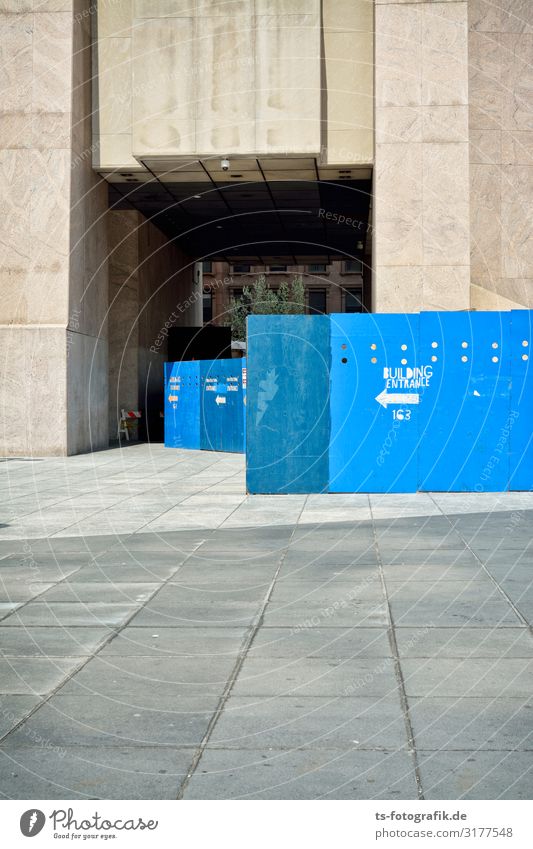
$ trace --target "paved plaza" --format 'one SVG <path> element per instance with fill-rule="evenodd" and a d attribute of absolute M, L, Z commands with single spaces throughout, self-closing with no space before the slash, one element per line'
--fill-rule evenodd
<path fill-rule="evenodd" d="M 473 494 L 245 496 L 243 456 L 132 445 L 88 455 L 44 460 L 13 459 L 0 462 L 3 511 L 0 518 L 0 794 L 5 799 L 213 799 L 453 799 L 532 798 L 533 585 L 532 494 Z"/>

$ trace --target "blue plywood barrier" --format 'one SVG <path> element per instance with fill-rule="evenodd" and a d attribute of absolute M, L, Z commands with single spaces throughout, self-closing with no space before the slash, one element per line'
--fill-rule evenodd
<path fill-rule="evenodd" d="M 248 320 L 247 445 L 247 486 L 249 492 L 294 493 L 327 491 L 328 482 L 329 406 L 329 337 L 330 325 L 328 316 L 250 316 Z"/>
<path fill-rule="evenodd" d="M 246 361 L 241 359 L 165 363 L 165 447 L 213 450 L 244 453 L 245 413 L 243 382 L 243 368 L 245 373 Z"/>
<path fill-rule="evenodd" d="M 210 361 L 202 361 L 200 370 L 201 378 L 201 412 L 200 443 L 202 449 L 241 453 L 244 451 L 244 438 L 245 424 L 244 417 L 243 376 L 242 371 L 246 366 L 246 361 L 242 359 L 221 359 Z"/>
<path fill-rule="evenodd" d="M 165 363 L 165 409 L 164 413 L 165 435 L 165 447 L 199 449 L 200 445 L 200 362 L 195 362 L 185 362 Z"/>
<path fill-rule="evenodd" d="M 331 492 L 402 492 L 415 490 L 417 483 L 418 402 L 419 385 L 425 381 L 418 377 L 417 362 L 418 315 L 377 315 L 331 315 L 331 427 L 329 461 L 329 487 Z"/>
<path fill-rule="evenodd" d="M 420 359 L 431 367 L 433 374 L 422 400 L 419 413 L 420 438 L 419 451 L 419 489 L 434 491 L 503 491 L 509 486 L 509 446 L 500 446 L 500 437 L 509 415 L 511 366 L 510 351 L 510 312 L 436 312 L 420 314 Z"/>
<path fill-rule="evenodd" d="M 533 311 L 511 311 L 511 370 L 512 382 L 509 419 L 501 437 L 509 441 L 510 451 L 510 488 L 514 490 L 533 490 L 533 370 L 531 364 L 531 347 L 533 339 Z"/>
<path fill-rule="evenodd" d="M 493 491 L 533 489 L 533 378 L 529 358 L 532 336 L 532 311 L 506 312 L 431 312 L 411 315 L 399 314 L 253 317 L 249 319 L 247 484 L 250 492 L 338 492 Z"/>

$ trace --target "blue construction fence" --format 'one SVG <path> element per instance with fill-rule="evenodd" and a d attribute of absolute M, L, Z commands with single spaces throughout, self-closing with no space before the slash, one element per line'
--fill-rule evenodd
<path fill-rule="evenodd" d="M 328 316 L 251 316 L 248 320 L 247 488 L 250 493 L 469 491 L 475 492 L 533 489 L 533 371 L 530 366 L 533 316 L 532 310 L 501 312 L 425 312 L 418 314 L 336 314 Z"/>
<path fill-rule="evenodd" d="M 245 448 L 246 372 L 246 360 L 241 358 L 174 362 L 165 364 L 165 446 L 172 448 L 198 449 L 237 453 L 243 453 Z"/>

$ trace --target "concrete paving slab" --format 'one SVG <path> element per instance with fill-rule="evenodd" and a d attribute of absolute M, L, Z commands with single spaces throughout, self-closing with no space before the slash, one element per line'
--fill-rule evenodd
<path fill-rule="evenodd" d="M 92 658 L 61 690 L 61 695 L 71 695 L 102 694 L 129 701 L 133 697 L 143 699 L 143 703 L 153 706 L 154 700 L 164 696 L 215 694 L 221 694 L 234 664 L 234 657 L 155 657 L 107 656 Z"/>
<path fill-rule="evenodd" d="M 56 627 L 52 625 L 48 627 L 6 627 L 0 626 L 0 654 L 4 657 L 9 658 L 41 656 L 50 658 L 59 657 L 89 656 L 93 653 L 115 632 L 111 629 L 104 627 L 91 628 L 85 627 Z"/>
<path fill-rule="evenodd" d="M 420 628 L 396 627 L 395 633 L 399 654 L 403 657 L 437 658 L 441 657 L 454 658 L 480 657 L 491 658 L 516 657 L 533 658 L 533 639 L 528 629 L 523 626 L 515 628 L 473 628 L 467 627 L 457 628 Z"/>
<path fill-rule="evenodd" d="M 369 602 L 356 600 L 339 602 L 327 600 L 323 603 L 287 602 L 270 603 L 264 614 L 264 625 L 268 627 L 289 627 L 295 630 L 306 629 L 326 624 L 330 626 L 341 627 L 382 627 L 387 625 L 388 619 L 387 609 L 384 602 L 373 601 Z"/>
<path fill-rule="evenodd" d="M 413 626 L 448 627 L 515 627 L 522 623 L 509 605 L 504 599 L 486 602 L 472 601 L 456 601 L 416 599 L 412 601 L 403 601 L 392 598 L 390 604 L 394 622 L 397 627 Z"/>
<path fill-rule="evenodd" d="M 410 699 L 409 712 L 417 746 L 425 751 L 445 749 L 456 750 L 468 750 L 485 749 L 493 751 L 533 751 L 533 705 L 517 698 L 437 698 L 430 697 L 422 699 Z"/>
<path fill-rule="evenodd" d="M 402 661 L 402 665 L 406 692 L 408 696 L 488 697 L 525 698 L 533 695 L 533 658 L 500 658 L 496 659 L 470 658 L 460 660 L 447 658 L 432 659 L 423 661 L 410 658 Z"/>
<path fill-rule="evenodd" d="M 335 660 L 323 658 L 309 658 L 287 659 L 256 657 L 246 659 L 231 693 L 236 696 L 330 696 L 384 696 L 388 694 L 395 694 L 397 685 L 392 661 L 387 658 L 364 658 Z"/>
<path fill-rule="evenodd" d="M 398 698 L 348 698 L 284 697 L 261 699 L 250 697 L 232 697 L 227 702 L 210 739 L 210 747 L 226 749 L 283 749 L 288 750 L 304 748 L 318 749 L 322 748 L 351 749 L 356 746 L 362 749 L 408 750 L 405 722 Z"/>
<path fill-rule="evenodd" d="M 0 602 L 0 621 L 2 621 L 8 617 L 16 610 L 20 607 L 21 603 L 15 602 Z"/>
<path fill-rule="evenodd" d="M 190 750 L 143 746 L 122 747 L 96 746 L 52 749 L 6 745 L 0 748 L 0 793 L 4 799 L 44 799 L 174 799 L 191 762 Z"/>
<path fill-rule="evenodd" d="M 419 752 L 420 771 L 426 799 L 455 799 L 459 800 L 480 799 L 488 800 L 495 799 L 530 800 L 533 796 L 533 766 L 530 752 L 491 752 L 475 751 L 440 751 L 436 753 Z"/>
<path fill-rule="evenodd" d="M 108 603 L 123 603 L 136 605 L 145 602 L 158 588 L 160 583 L 120 582 L 112 580 L 105 582 L 87 582 L 79 581 L 73 582 L 65 581 L 40 595 L 40 600 L 46 603 L 53 602 L 74 602 L 79 601 L 85 603 L 103 602 Z"/>
<path fill-rule="evenodd" d="M 28 695 L 6 695 L 0 695 L 0 737 L 4 737 L 9 731 L 32 711 L 42 701 L 42 697 L 36 694 Z"/>
<path fill-rule="evenodd" d="M 206 751 L 184 795 L 185 799 L 377 799 L 416 799 L 416 785 L 410 756 L 403 752 L 386 753 L 375 751 L 322 749 L 318 750 L 281 751 L 265 750 L 223 750 L 211 748 Z"/>
<path fill-rule="evenodd" d="M 31 583 L 17 582 L 12 579 L 7 583 L 2 581 L 0 576 L 0 603 L 26 602 L 34 598 L 43 594 L 47 590 L 55 585 L 51 583 Z"/>
<path fill-rule="evenodd" d="M 167 627 L 158 629 L 128 625 L 99 653 L 101 657 L 117 655 L 122 656 L 135 656 L 154 657 L 167 655 L 177 657 L 202 658 L 206 657 L 217 658 L 236 657 L 247 633 L 247 628 L 213 628 L 197 626 L 177 628 Z"/>
<path fill-rule="evenodd" d="M 83 659 L 76 657 L 49 658 L 45 657 L 22 657 L 17 659 L 5 658 L 0 658 L 0 693 L 7 694 L 47 694 L 59 685 L 70 674 L 79 666 Z"/>
<path fill-rule="evenodd" d="M 313 657 L 338 659 L 343 658 L 354 658 L 391 657 L 391 651 L 387 631 L 381 627 L 369 628 L 357 626 L 348 628 L 332 627 L 329 623 L 323 625 L 304 627 L 299 629 L 264 626 L 258 631 L 248 652 L 248 657 L 297 658 Z"/>
<path fill-rule="evenodd" d="M 135 699 L 128 701 L 97 694 L 75 695 L 57 695 L 41 706 L 24 725 L 9 737 L 9 746 L 30 746 L 32 740 L 46 740 L 50 745 L 60 747 L 104 746 L 109 747 L 136 745 L 194 747 L 199 746 L 218 703 L 218 696 L 205 693 L 201 696 L 183 696 L 160 694 L 155 705 L 150 707 L 135 705 Z"/>
<path fill-rule="evenodd" d="M 194 605 L 184 602 L 170 602 L 164 599 L 160 599 L 147 605 L 136 615 L 131 622 L 137 626 L 177 627 L 204 626 L 238 627 L 250 625 L 257 615 L 259 607 L 258 603 L 241 602 L 237 601 L 211 602 L 205 601 Z"/>
<path fill-rule="evenodd" d="M 131 604 L 95 603 L 43 602 L 30 602 L 18 610 L 12 613 L 2 621 L 2 625 L 8 627 L 17 627 L 44 626 L 61 628 L 67 626 L 118 626 L 124 623 L 136 610 L 136 605 Z"/>
<path fill-rule="evenodd" d="M 337 602 L 344 603 L 357 600 L 366 601 L 383 601 L 384 595 L 379 575 L 377 571 L 362 581 L 354 578 L 350 581 L 337 582 L 333 574 L 329 580 L 319 581 L 295 581 L 280 578 L 277 582 L 271 597 L 272 606 L 286 602 L 296 603 L 318 603 L 326 605 Z"/>

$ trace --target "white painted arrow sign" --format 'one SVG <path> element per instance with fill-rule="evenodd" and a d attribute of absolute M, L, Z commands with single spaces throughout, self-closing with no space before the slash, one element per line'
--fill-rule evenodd
<path fill-rule="evenodd" d="M 222 404 L 226 404 L 226 398 L 223 396 L 217 395 L 216 399 L 216 404 L 218 405 Z"/>
<path fill-rule="evenodd" d="M 415 405 L 419 404 L 419 394 L 415 393 L 387 393 L 386 388 L 374 399 L 385 408 L 390 404 L 394 404 Z"/>

